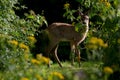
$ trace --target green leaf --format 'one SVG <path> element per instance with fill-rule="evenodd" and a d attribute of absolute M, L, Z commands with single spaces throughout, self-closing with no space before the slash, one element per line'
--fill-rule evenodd
<path fill-rule="evenodd" d="M 27 18 L 32 19 L 36 18 L 32 15 L 28 15 Z"/>
<path fill-rule="evenodd" d="M 80 32 L 78 31 L 82 28 L 82 24 L 80 23 L 76 23 L 75 26 L 75 31 Z"/>

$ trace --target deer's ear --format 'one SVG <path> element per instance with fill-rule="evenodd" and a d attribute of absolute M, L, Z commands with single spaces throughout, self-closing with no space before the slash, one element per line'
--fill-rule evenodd
<path fill-rule="evenodd" d="M 78 10 L 78 14 L 81 16 L 84 15 L 80 10 Z"/>
<path fill-rule="evenodd" d="M 79 6 L 77 11 L 80 16 L 83 16 L 84 15 L 81 10 Z"/>

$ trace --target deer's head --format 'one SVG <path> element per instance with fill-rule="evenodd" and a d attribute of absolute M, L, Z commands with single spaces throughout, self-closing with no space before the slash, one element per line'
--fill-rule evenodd
<path fill-rule="evenodd" d="M 83 14 L 79 9 L 78 14 L 79 12 L 79 16 L 81 16 L 82 23 L 87 25 L 88 27 L 89 21 L 89 16 L 85 14 Z"/>

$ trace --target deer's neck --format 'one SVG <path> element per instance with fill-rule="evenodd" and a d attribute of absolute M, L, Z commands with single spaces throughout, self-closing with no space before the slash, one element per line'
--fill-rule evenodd
<path fill-rule="evenodd" d="M 86 20 L 85 23 L 86 30 L 85 31 L 83 39 L 84 40 L 88 32 L 89 28 L 89 20 Z"/>
<path fill-rule="evenodd" d="M 82 39 L 78 42 L 77 46 L 78 45 L 83 41 L 84 41 L 85 37 L 86 38 L 89 28 L 89 20 L 87 20 L 84 22 L 85 26 L 85 30 L 83 34 Z"/>
<path fill-rule="evenodd" d="M 89 29 L 89 20 L 87 20 L 83 21 L 85 22 L 86 30 L 86 35 Z"/>

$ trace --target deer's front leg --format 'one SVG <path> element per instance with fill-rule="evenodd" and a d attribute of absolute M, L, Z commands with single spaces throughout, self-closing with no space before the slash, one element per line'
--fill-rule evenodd
<path fill-rule="evenodd" d="M 80 51 L 77 45 L 76 44 L 75 53 L 77 56 L 77 58 L 79 65 L 80 68 L 80 57 L 81 59 L 80 55 Z"/>
<path fill-rule="evenodd" d="M 73 67 L 74 63 L 75 51 L 75 45 L 71 43 L 71 64 Z"/>

